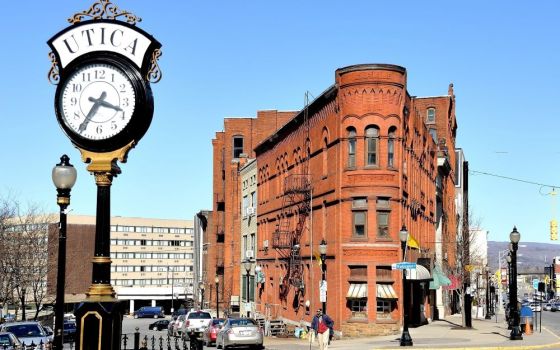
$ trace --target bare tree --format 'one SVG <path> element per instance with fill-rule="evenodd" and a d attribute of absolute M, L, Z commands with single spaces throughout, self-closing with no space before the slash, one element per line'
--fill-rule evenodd
<path fill-rule="evenodd" d="M 33 318 L 36 319 L 44 303 L 46 296 L 46 285 L 48 272 L 50 267 L 48 263 L 48 225 L 53 221 L 52 217 L 44 213 L 38 205 L 33 203 L 27 204 L 24 209 L 18 200 L 11 198 L 0 200 L 1 206 L 7 214 L 3 224 L 0 224 L 0 250 L 4 254 L 0 254 L 0 266 L 5 274 L 1 284 L 2 289 L 0 297 L 3 297 L 4 304 L 8 301 L 16 301 L 22 312 L 22 319 L 26 319 L 26 306 L 29 300 L 35 305 L 35 313 Z"/>

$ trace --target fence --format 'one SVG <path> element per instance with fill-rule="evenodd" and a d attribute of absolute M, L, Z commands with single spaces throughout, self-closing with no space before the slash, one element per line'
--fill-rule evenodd
<path fill-rule="evenodd" d="M 149 337 L 146 335 L 142 337 L 137 328 L 135 333 L 122 334 L 121 341 L 121 350 L 189 350 L 189 341 L 167 335 L 158 337 L 154 336 Z M 50 342 L 45 344 L 42 342 L 37 344 L 26 345 L 25 350 L 52 350 L 52 343 Z M 72 341 L 65 344 L 63 349 L 75 349 L 75 343 Z M 5 350 L 12 349 L 11 345 L 3 344 L 5 345 L 0 345 L 0 350 Z M 195 349 L 192 345 L 191 350 Z"/>

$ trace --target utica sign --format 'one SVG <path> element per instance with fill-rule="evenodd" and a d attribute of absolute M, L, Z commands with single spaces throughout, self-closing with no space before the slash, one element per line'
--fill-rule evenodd
<path fill-rule="evenodd" d="M 53 37 L 49 42 L 49 44 L 57 54 L 59 59 L 60 67 L 64 68 L 74 60 L 79 57 L 90 52 L 103 51 L 107 51 L 120 54 L 128 58 L 141 70 L 147 58 L 145 53 L 153 51 L 150 47 L 157 42 L 148 34 L 136 27 L 124 23 L 113 21 L 96 20 L 94 21 L 87 21 L 67 28 Z"/>

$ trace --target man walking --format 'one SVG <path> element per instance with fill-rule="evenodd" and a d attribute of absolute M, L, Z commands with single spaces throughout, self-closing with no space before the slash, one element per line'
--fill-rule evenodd
<path fill-rule="evenodd" d="M 318 339 L 319 345 L 319 350 L 328 350 L 330 332 L 334 325 L 334 321 L 327 315 L 322 313 L 322 309 L 318 309 L 312 321 L 311 326 L 315 333 Z"/>

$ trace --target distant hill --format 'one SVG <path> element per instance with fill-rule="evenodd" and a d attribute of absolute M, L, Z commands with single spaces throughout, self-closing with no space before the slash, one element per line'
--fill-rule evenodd
<path fill-rule="evenodd" d="M 548 243 L 526 242 L 521 242 L 518 251 L 518 268 L 519 272 L 541 272 L 544 270 L 544 266 L 552 264 L 553 257 L 560 256 L 560 243 Z M 504 242 L 488 241 L 488 256 L 490 269 L 495 271 L 498 267 L 498 255 L 500 251 L 509 249 L 509 242 Z"/>

